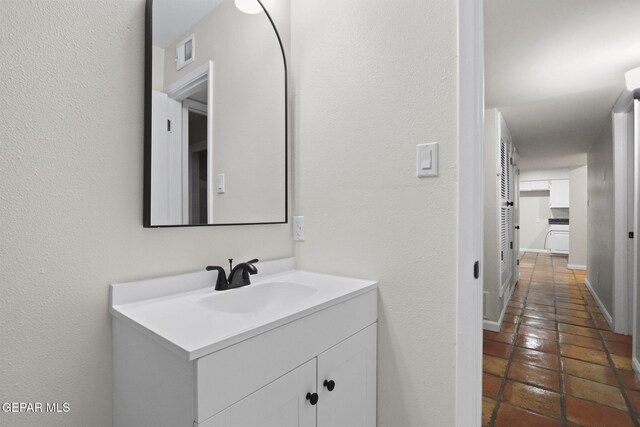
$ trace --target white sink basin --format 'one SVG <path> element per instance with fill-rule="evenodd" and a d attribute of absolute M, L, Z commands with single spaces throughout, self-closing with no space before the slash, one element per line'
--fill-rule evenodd
<path fill-rule="evenodd" d="M 213 290 L 217 275 L 216 271 L 203 271 L 140 281 L 111 285 L 111 310 L 113 316 L 139 330 L 189 360 L 193 360 L 267 331 L 368 292 L 375 291 L 376 282 L 293 270 L 293 258 L 258 264 L 259 275 L 252 276 L 252 285 L 224 291 Z"/>
<path fill-rule="evenodd" d="M 269 282 L 261 284 L 245 286 L 241 288 L 224 291 L 218 291 L 213 295 L 205 297 L 196 303 L 214 311 L 226 313 L 236 313 L 240 314 L 261 312 L 267 310 L 290 306 L 310 297 L 319 291 L 315 288 L 301 284 L 286 282 Z"/>

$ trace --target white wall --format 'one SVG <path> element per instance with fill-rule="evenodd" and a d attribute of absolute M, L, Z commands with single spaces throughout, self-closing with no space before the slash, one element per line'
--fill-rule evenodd
<path fill-rule="evenodd" d="M 539 251 L 548 250 L 548 240 L 547 236 L 549 229 L 548 220 L 552 215 L 552 211 L 549 207 L 549 192 L 536 191 L 534 192 L 520 192 L 520 251 L 530 250 Z M 547 242 L 545 245 L 545 238 Z"/>
<path fill-rule="evenodd" d="M 456 2 L 411 0 L 400 3 L 378 0 L 309 0 L 292 2 L 292 55 L 295 84 L 296 124 L 295 213 L 305 216 L 305 241 L 295 246 L 300 268 L 374 279 L 379 281 L 378 426 L 454 426 L 456 259 L 457 195 Z M 440 142 L 439 178 L 421 179 L 416 178 L 416 144 L 431 141 Z"/>
<path fill-rule="evenodd" d="M 0 414 L 0 425 L 23 426 L 79 426 L 106 427 L 111 425 L 111 331 L 108 310 L 108 287 L 110 283 L 201 269 L 208 264 L 226 265 L 226 259 L 274 258 L 294 255 L 289 225 L 147 229 L 142 228 L 144 35 L 144 1 L 83 1 L 3 0 L 0 4 L 0 50 L 2 54 L 0 150 L 0 289 L 0 362 L 0 402 L 69 402 L 72 410 L 66 414 Z M 447 296 L 444 305 L 453 316 L 452 297 Z M 455 277 L 448 277 L 447 284 L 452 290 Z M 453 342 L 452 332 L 441 340 Z M 447 140 L 454 141 L 456 135 L 447 133 Z M 451 382 L 453 375 L 441 375 Z M 452 396 L 445 384 L 447 399 Z"/>
<path fill-rule="evenodd" d="M 558 169 L 541 169 L 522 171 L 519 178 L 521 181 L 552 180 L 561 179 L 569 179 L 570 168 L 560 168 Z"/>
<path fill-rule="evenodd" d="M 587 262 L 588 268 L 587 279 L 609 313 L 613 315 L 613 304 L 614 244 L 613 240 L 614 232 L 614 222 L 613 209 L 614 203 L 612 122 L 610 118 L 604 129 L 588 153 L 588 197 L 587 220 Z"/>
<path fill-rule="evenodd" d="M 576 266 L 587 267 L 587 249 L 588 245 L 587 232 L 587 213 L 588 209 L 587 200 L 588 195 L 587 193 L 588 171 L 586 165 L 571 170 L 569 177 L 570 183 L 570 247 L 568 261 L 568 265 L 576 267 Z"/>
<path fill-rule="evenodd" d="M 531 191 L 520 193 L 520 250 L 546 251 L 549 247 L 547 235 L 549 231 L 548 218 L 568 218 L 569 216 L 566 209 L 550 209 L 549 191 Z M 570 169 L 566 168 L 561 168 L 557 169 L 552 169 L 532 170 L 521 172 L 519 179 L 520 182 L 527 181 L 570 179 Z"/>

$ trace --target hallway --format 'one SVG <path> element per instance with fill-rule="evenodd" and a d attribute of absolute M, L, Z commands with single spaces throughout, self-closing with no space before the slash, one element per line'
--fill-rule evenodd
<path fill-rule="evenodd" d="M 640 426 L 640 385 L 631 369 L 631 337 L 612 333 L 584 283 L 585 271 L 567 270 L 567 257 L 527 252 L 521 255 L 521 276 L 505 314 L 500 333 L 484 331 L 483 356 L 483 426 L 509 427 L 530 426 Z"/>

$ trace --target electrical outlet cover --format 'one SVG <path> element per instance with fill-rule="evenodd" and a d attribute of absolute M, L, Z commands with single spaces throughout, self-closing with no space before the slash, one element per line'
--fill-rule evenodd
<path fill-rule="evenodd" d="M 293 219 L 293 240 L 296 241 L 303 241 L 304 239 L 304 216 L 294 216 Z"/>

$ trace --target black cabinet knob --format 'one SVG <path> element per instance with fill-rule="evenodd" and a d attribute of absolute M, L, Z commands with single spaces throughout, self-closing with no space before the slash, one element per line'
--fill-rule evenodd
<path fill-rule="evenodd" d="M 334 390 L 335 386 L 335 381 L 331 380 L 325 380 L 323 384 L 328 390 L 330 392 Z"/>
<path fill-rule="evenodd" d="M 306 398 L 310 403 L 312 405 L 316 405 L 318 401 L 319 398 L 317 393 L 307 393 Z"/>

